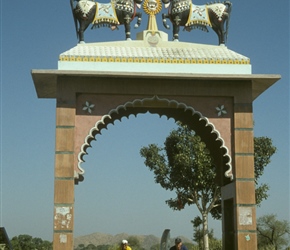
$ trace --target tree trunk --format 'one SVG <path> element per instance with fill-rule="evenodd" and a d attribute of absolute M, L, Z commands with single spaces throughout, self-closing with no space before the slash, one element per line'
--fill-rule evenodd
<path fill-rule="evenodd" d="M 205 250 L 209 250 L 209 244 L 208 229 L 208 214 L 204 213 L 202 215 L 203 232 L 203 249 Z"/>

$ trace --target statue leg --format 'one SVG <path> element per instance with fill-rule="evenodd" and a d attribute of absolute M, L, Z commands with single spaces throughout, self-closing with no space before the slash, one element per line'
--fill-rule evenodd
<path fill-rule="evenodd" d="M 79 39 L 79 43 L 85 43 L 84 40 L 84 33 L 88 26 L 89 26 L 90 22 L 86 20 L 85 21 L 81 21 L 80 23 L 79 32 L 78 30 Z"/>
<path fill-rule="evenodd" d="M 180 19 L 179 15 L 177 15 L 174 17 L 173 24 L 173 41 L 179 41 L 179 35 L 180 23 L 181 19 Z"/>
<path fill-rule="evenodd" d="M 179 32 L 180 26 L 175 24 L 173 24 L 173 41 L 179 41 Z"/>
<path fill-rule="evenodd" d="M 219 45 L 224 44 L 225 44 L 225 34 L 224 27 L 225 21 L 227 17 L 222 19 L 223 20 L 219 20 L 213 12 L 209 12 L 208 15 L 209 13 L 210 20 L 212 24 L 212 29 L 214 30 L 218 37 Z"/>
<path fill-rule="evenodd" d="M 169 16 L 168 14 L 164 14 L 163 12 L 162 17 L 163 26 L 167 29 L 169 29 L 170 28 L 168 24 L 167 23 L 166 19 L 170 17 Z"/>
<path fill-rule="evenodd" d="M 130 25 L 131 17 L 129 17 L 128 13 L 124 19 L 125 22 L 124 23 L 126 36 L 126 40 L 131 40 L 131 35 L 130 31 L 131 29 Z"/>
<path fill-rule="evenodd" d="M 80 24 L 80 25 L 78 33 L 79 37 L 79 43 L 84 43 L 84 30 L 85 32 L 84 26 L 82 21 Z"/>
<path fill-rule="evenodd" d="M 142 13 L 141 12 L 137 12 L 136 15 L 138 19 L 137 18 L 137 22 L 134 27 L 134 28 L 138 28 L 140 26 L 142 18 Z"/>
<path fill-rule="evenodd" d="M 212 29 L 216 32 L 217 36 L 218 34 L 219 45 L 224 44 L 225 44 L 225 35 L 223 27 L 223 22 L 220 22 L 218 26 Z"/>

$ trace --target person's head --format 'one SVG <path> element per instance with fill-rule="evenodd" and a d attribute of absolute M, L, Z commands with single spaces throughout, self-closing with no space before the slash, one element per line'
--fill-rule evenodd
<path fill-rule="evenodd" d="M 176 250 L 177 249 L 179 249 L 180 250 L 182 245 L 182 240 L 180 238 L 176 238 L 175 241 Z"/>
<path fill-rule="evenodd" d="M 126 249 L 128 244 L 128 241 L 126 240 L 122 240 L 121 244 L 122 248 L 122 249 Z"/>

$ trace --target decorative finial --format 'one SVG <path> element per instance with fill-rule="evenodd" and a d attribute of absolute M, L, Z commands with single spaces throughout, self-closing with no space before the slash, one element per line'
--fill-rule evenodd
<path fill-rule="evenodd" d="M 161 0 L 145 0 L 143 6 L 144 12 L 148 15 L 149 15 L 147 30 L 153 31 L 157 31 L 158 29 L 156 19 L 156 14 L 157 14 L 161 11 L 162 7 L 162 5 Z"/>

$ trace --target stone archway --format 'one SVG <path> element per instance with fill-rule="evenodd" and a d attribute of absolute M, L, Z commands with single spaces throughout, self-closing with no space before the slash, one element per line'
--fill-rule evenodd
<path fill-rule="evenodd" d="M 253 150 L 253 124 L 252 103 L 255 98 L 278 80 L 280 76 L 256 75 L 224 75 L 152 73 L 148 74 L 111 72 L 99 72 L 56 70 L 47 71 L 35 70 L 32 74 L 39 98 L 53 98 L 57 99 L 56 116 L 55 178 L 54 183 L 54 249 L 61 250 L 73 249 L 74 217 L 74 183 L 80 181 L 82 170 L 79 164 L 91 141 L 98 132 L 109 123 L 123 116 L 147 112 L 166 115 L 189 125 L 211 146 L 218 164 L 222 166 L 219 176 L 219 181 L 222 185 L 223 215 L 223 248 L 227 250 L 240 249 L 257 249 L 256 228 L 256 219 Z M 232 174 L 233 178 L 227 178 L 223 173 Z"/>

